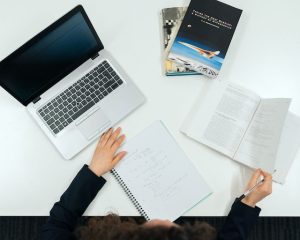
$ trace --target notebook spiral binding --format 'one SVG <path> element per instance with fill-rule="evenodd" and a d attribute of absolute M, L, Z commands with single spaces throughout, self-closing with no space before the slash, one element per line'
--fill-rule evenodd
<path fill-rule="evenodd" d="M 143 209 L 139 203 L 133 195 L 122 179 L 114 168 L 113 170 L 112 168 L 111 172 L 117 180 L 134 205 L 137 209 L 140 214 L 148 221 L 150 220 L 149 216 L 147 214 Z"/>

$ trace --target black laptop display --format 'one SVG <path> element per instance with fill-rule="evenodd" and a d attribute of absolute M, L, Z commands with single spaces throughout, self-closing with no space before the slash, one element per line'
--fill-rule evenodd
<path fill-rule="evenodd" d="M 54 23 L 22 46 L 0 63 L 0 85 L 5 89 L 24 105 L 28 104 L 41 94 L 79 66 L 84 62 L 103 48 L 103 46 L 82 7 L 78 6 L 62 18 Z"/>

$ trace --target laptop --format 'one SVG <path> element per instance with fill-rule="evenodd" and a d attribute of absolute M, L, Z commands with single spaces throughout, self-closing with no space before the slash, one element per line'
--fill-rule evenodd
<path fill-rule="evenodd" d="M 26 107 L 30 114 L 64 158 L 70 159 L 92 142 L 101 134 L 114 125 L 138 107 L 145 101 L 145 97 L 112 56 L 104 47 L 82 6 L 79 5 L 45 29 L 0 62 L 0 85 L 15 98 Z"/>

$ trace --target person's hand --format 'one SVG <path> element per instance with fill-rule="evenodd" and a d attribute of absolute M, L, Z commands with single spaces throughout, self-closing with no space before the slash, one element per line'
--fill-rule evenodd
<path fill-rule="evenodd" d="M 247 186 L 247 190 L 251 189 L 260 179 L 261 176 L 263 176 L 264 180 L 260 185 L 255 188 L 252 192 L 243 199 L 242 198 L 242 202 L 254 208 L 256 204 L 267 196 L 271 194 L 272 192 L 272 175 L 259 169 L 257 169 L 253 174 Z"/>
<path fill-rule="evenodd" d="M 125 139 L 125 135 L 120 135 L 121 131 L 120 127 L 114 131 L 112 128 L 102 135 L 98 143 L 96 148 L 92 159 L 89 166 L 90 170 L 96 174 L 98 176 L 100 176 L 106 173 L 112 169 L 126 154 L 126 152 L 122 151 L 117 154 L 116 153 L 119 148 Z"/>

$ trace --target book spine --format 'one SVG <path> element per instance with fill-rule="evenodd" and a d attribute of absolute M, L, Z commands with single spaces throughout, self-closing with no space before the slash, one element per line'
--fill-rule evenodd
<path fill-rule="evenodd" d="M 139 203 L 129 189 L 125 183 L 115 169 L 112 169 L 111 172 L 123 189 L 134 205 L 140 214 L 148 221 L 150 220 L 149 216 L 147 214 Z"/>

